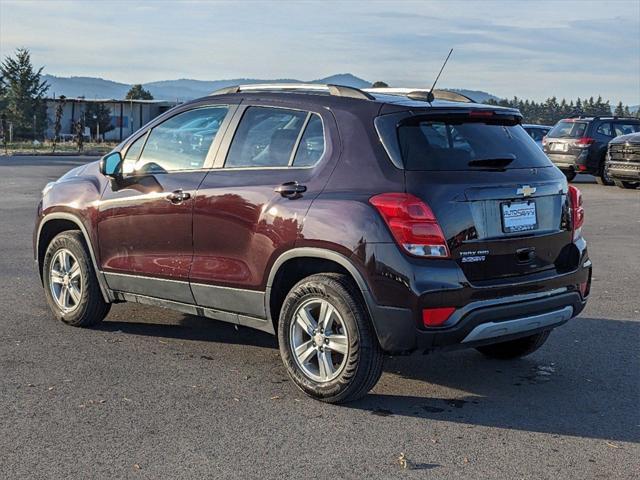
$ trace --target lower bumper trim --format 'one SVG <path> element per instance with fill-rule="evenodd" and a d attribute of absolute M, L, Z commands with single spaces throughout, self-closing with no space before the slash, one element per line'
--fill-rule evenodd
<path fill-rule="evenodd" d="M 509 335 L 519 334 L 528 331 L 548 327 L 565 322 L 571 318 L 574 310 L 572 306 L 567 306 L 562 309 L 532 316 L 497 322 L 489 322 L 483 323 L 475 327 L 462 341 L 462 343 L 472 342 Z"/>

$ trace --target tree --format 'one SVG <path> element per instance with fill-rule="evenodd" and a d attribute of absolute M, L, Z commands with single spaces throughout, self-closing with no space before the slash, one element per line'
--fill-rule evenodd
<path fill-rule="evenodd" d="M 5 152 L 5 154 L 7 153 L 7 149 L 8 139 L 9 134 L 6 116 L 7 115 L 3 112 L 0 116 L 0 132 L 1 130 L 3 148 Z"/>
<path fill-rule="evenodd" d="M 372 84 L 372 88 L 388 88 L 389 86 L 388 84 L 382 81 L 377 81 Z"/>
<path fill-rule="evenodd" d="M 154 99 L 153 95 L 140 84 L 134 84 L 130 89 L 126 95 L 126 100 L 152 100 Z"/>
<path fill-rule="evenodd" d="M 56 146 L 59 139 L 62 127 L 62 118 L 64 110 L 64 106 L 66 102 L 66 97 L 63 95 L 61 95 L 58 100 L 56 107 L 54 123 L 54 135 L 52 145 L 52 153 L 55 153 Z"/>
<path fill-rule="evenodd" d="M 617 105 L 614 111 L 614 116 L 625 116 L 625 109 L 621 100 Z M 627 106 L 627 110 L 628 112 L 628 108 Z"/>
<path fill-rule="evenodd" d="M 79 152 L 83 151 L 84 137 L 84 126 L 81 120 L 80 119 L 72 125 L 74 128 L 78 150 Z"/>
<path fill-rule="evenodd" d="M 7 121 L 13 124 L 14 136 L 20 138 L 31 138 L 35 135 L 43 135 L 47 125 L 46 106 L 44 96 L 49 87 L 46 81 L 40 79 L 44 66 L 35 71 L 31 62 L 29 49 L 18 48 L 14 57 L 6 56 L 0 67 L 0 91 L 3 101 L 2 107 L 7 117 Z"/>
<path fill-rule="evenodd" d="M 87 104 L 84 115 L 86 124 L 90 129 L 91 135 L 97 137 L 98 133 L 101 135 L 116 128 L 111 124 L 111 111 L 104 104 L 96 102 L 92 102 Z"/>

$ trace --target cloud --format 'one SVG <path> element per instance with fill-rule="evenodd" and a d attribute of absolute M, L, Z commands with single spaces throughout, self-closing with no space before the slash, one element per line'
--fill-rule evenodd
<path fill-rule="evenodd" d="M 372 80 L 383 80 L 402 85 L 424 85 L 430 83 L 450 47 L 456 51 L 443 76 L 442 85 L 486 90 L 499 95 L 544 98 L 551 95 L 571 97 L 596 95 L 633 104 L 640 103 L 640 1 L 607 2 L 420 2 L 227 2 L 171 1 L 141 2 L 108 1 L 96 2 L 0 1 L 0 55 L 7 55 L 20 45 L 30 47 L 35 62 L 46 65 L 46 72 L 63 75 L 94 75 L 130 83 L 183 77 L 210 79 L 242 77 L 317 78 L 344 70 Z"/>

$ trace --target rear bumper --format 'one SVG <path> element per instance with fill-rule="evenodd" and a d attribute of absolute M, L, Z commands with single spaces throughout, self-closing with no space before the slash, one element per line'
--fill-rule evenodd
<path fill-rule="evenodd" d="M 589 149 L 585 149 L 577 154 L 559 154 L 547 153 L 547 155 L 552 162 L 560 169 L 574 171 L 581 173 L 598 173 L 599 168 L 598 162 L 592 159 L 593 155 L 590 155 Z"/>
<path fill-rule="evenodd" d="M 579 285 L 586 284 L 587 295 L 590 288 L 592 264 L 587 255 L 585 241 L 580 239 L 581 256 L 578 268 L 570 272 L 533 274 L 490 284 L 470 284 L 454 262 L 436 262 L 434 267 L 414 268 L 413 279 L 404 282 L 404 288 L 413 290 L 407 294 L 404 306 L 388 306 L 377 303 L 371 295 L 367 302 L 378 338 L 383 350 L 389 353 L 403 353 L 472 347 L 499 342 L 530 335 L 557 327 L 580 313 L 585 307 L 587 298 L 582 295 Z M 422 308 L 455 305 L 456 310 L 443 327 L 425 328 L 422 324 Z M 377 248 L 377 261 L 390 260 Z M 388 278 L 385 289 L 392 288 Z M 396 272 L 396 279 L 403 280 Z M 378 270 L 385 268 L 378 264 Z"/>
<path fill-rule="evenodd" d="M 586 302 L 578 292 L 564 292 L 551 291 L 545 296 L 525 299 L 521 297 L 510 297 L 496 298 L 494 303 L 487 301 L 469 304 L 465 314 L 455 325 L 427 330 L 417 328 L 411 311 L 387 307 L 377 307 L 373 316 L 376 331 L 383 350 L 390 353 L 410 353 L 417 350 L 422 352 L 473 347 L 509 340 L 530 335 L 559 326 L 576 316 L 584 309 Z"/>

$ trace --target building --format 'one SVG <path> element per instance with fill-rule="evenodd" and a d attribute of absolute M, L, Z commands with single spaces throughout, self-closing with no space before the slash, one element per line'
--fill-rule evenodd
<path fill-rule="evenodd" d="M 74 123 L 82 119 L 87 105 L 93 103 L 99 103 L 105 105 L 111 112 L 111 124 L 114 128 L 100 135 L 104 141 L 122 141 L 134 132 L 159 115 L 179 103 L 161 100 L 127 100 L 105 99 L 89 99 L 81 98 L 65 98 L 61 126 L 61 137 L 71 139 L 75 134 Z M 47 123 L 46 138 L 53 138 L 56 110 L 58 104 L 61 100 L 57 98 L 46 98 L 47 110 Z"/>

